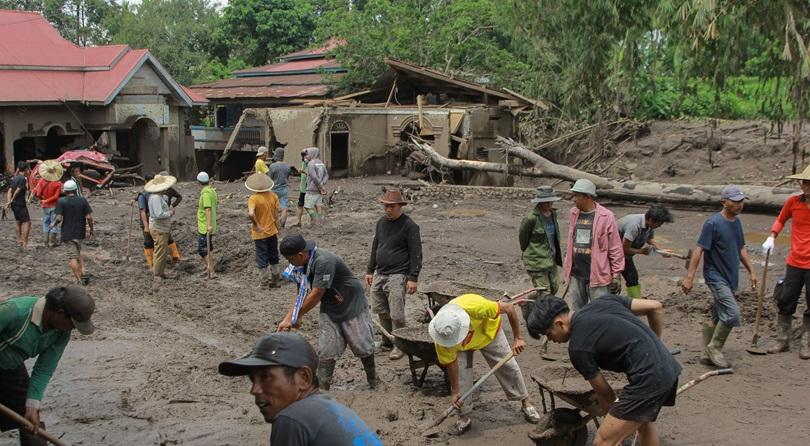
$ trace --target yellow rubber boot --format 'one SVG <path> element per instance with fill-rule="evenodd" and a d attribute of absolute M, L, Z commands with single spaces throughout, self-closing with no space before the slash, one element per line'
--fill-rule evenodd
<path fill-rule="evenodd" d="M 150 269 L 153 267 L 153 257 L 154 249 L 150 248 L 144 248 L 144 253 L 146 261 L 147 264 Z"/>
<path fill-rule="evenodd" d="M 176 242 L 169 245 L 170 254 L 172 259 L 173 264 L 174 263 L 178 263 L 182 260 L 181 255 L 177 246 Z"/>

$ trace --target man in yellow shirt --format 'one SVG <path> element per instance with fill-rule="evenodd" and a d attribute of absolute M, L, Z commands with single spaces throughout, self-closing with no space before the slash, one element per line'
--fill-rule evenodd
<path fill-rule="evenodd" d="M 269 171 L 269 169 L 265 162 L 267 159 L 269 153 L 268 148 L 264 146 L 260 146 L 257 152 L 256 156 L 256 160 L 254 166 L 255 173 L 264 174 L 266 175 Z"/>
<path fill-rule="evenodd" d="M 491 368 L 511 351 L 516 355 L 520 354 L 526 346 L 520 332 L 520 318 L 515 306 L 507 303 L 491 301 L 477 294 L 464 294 L 452 300 L 439 311 L 429 325 L 429 334 L 434 341 L 439 363 L 446 368 L 450 382 L 452 403 L 458 408 L 459 418 L 455 425 L 456 433 L 460 435 L 468 430 L 472 424 L 469 415 L 472 409 L 472 403 L 463 404 L 459 396 L 473 385 L 473 352 L 479 350 Z M 540 419 L 539 413 L 528 399 L 528 393 L 522 373 L 515 359 L 513 358 L 494 373 L 509 400 L 520 400 L 525 418 L 531 423 L 538 423 Z M 514 335 L 514 342 L 511 348 L 501 326 L 501 316 L 505 312 Z M 462 362 L 459 367 L 459 356 Z"/>
<path fill-rule="evenodd" d="M 268 175 L 257 172 L 248 177 L 245 184 L 246 188 L 254 193 L 248 198 L 248 215 L 251 221 L 251 236 L 254 242 L 256 252 L 255 257 L 261 279 L 271 287 L 279 287 L 280 272 L 279 261 L 277 217 L 280 210 L 279 198 L 271 190 L 274 184 Z"/>

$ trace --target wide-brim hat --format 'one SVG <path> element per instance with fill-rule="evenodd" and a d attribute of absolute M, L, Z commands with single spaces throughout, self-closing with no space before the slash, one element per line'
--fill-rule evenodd
<path fill-rule="evenodd" d="M 150 193 L 157 193 L 165 191 L 172 187 L 177 181 L 176 177 L 169 175 L 157 174 L 153 179 L 146 183 L 144 187 L 145 192 Z"/>
<path fill-rule="evenodd" d="M 556 195 L 556 194 L 552 187 L 548 186 L 541 186 L 536 188 L 535 197 L 531 201 L 532 204 L 535 204 L 549 202 L 553 202 L 561 200 L 561 197 Z"/>
<path fill-rule="evenodd" d="M 245 183 L 245 187 L 249 190 L 253 192 L 265 192 L 269 191 L 273 188 L 274 184 L 273 180 L 267 175 L 262 173 L 254 173 L 248 177 Z"/>
<path fill-rule="evenodd" d="M 783 177 L 786 179 L 805 180 L 810 180 L 810 165 L 808 165 L 804 170 L 804 171 L 800 173 L 787 176 Z"/>
<path fill-rule="evenodd" d="M 38 169 L 40 177 L 48 181 L 59 181 L 64 173 L 64 169 L 62 165 L 56 160 L 47 160 L 41 162 Z"/>
<path fill-rule="evenodd" d="M 469 330 L 470 322 L 470 318 L 466 311 L 458 305 L 452 304 L 448 304 L 443 306 L 429 324 L 429 334 L 436 344 L 448 348 L 458 345 L 465 339 Z"/>
<path fill-rule="evenodd" d="M 381 198 L 377 198 L 379 202 L 385 204 L 399 204 L 404 205 L 408 204 L 404 199 L 400 190 L 395 189 L 393 190 L 386 190 Z"/>

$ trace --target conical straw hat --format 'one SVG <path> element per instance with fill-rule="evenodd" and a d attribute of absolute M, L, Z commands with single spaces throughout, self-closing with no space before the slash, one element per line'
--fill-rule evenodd
<path fill-rule="evenodd" d="M 786 179 L 806 180 L 810 180 L 810 166 L 809 166 L 804 169 L 804 171 L 798 174 L 791 175 L 783 177 Z"/>
<path fill-rule="evenodd" d="M 163 175 L 157 174 L 153 179 L 146 183 L 144 190 L 148 193 L 157 193 L 162 192 L 167 190 L 175 184 L 177 180 L 174 176 L 168 175 Z"/>
<path fill-rule="evenodd" d="M 260 173 L 254 173 L 248 177 L 245 183 L 246 188 L 254 192 L 264 192 L 269 191 L 273 188 L 274 184 L 272 180 L 268 175 Z"/>
<path fill-rule="evenodd" d="M 56 160 L 47 160 L 40 163 L 39 168 L 39 173 L 40 177 L 48 181 L 57 181 L 61 180 L 64 170 L 62 165 Z"/>

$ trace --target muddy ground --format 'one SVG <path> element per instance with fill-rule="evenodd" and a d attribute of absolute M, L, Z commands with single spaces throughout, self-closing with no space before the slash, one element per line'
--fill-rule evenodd
<path fill-rule="evenodd" d="M 199 186 L 186 182 L 177 187 L 186 198 L 176 214 L 173 232 L 185 259 L 170 269 L 178 276 L 154 292 L 143 258 L 137 224 L 133 227 L 129 263 L 126 259 L 130 205 L 135 189 L 115 189 L 114 194 L 91 197 L 97 223 L 97 242 L 86 249 L 92 282 L 87 288 L 97 300 L 97 332 L 87 337 L 74 335 L 47 391 L 42 415 L 50 430 L 72 445 L 267 445 L 271 427 L 263 422 L 249 395 L 248 380 L 222 377 L 215 372 L 220 361 L 246 353 L 259 336 L 273 329 L 286 311 L 295 291 L 292 284 L 273 290 L 262 289 L 257 282 L 245 205 L 249 193 L 240 183 L 216 184 L 220 199 L 219 231 L 214 240 L 217 278 L 210 281 L 201 278 L 202 264 L 196 254 L 195 215 Z M 754 357 L 745 352 L 752 335 L 756 295 L 748 291 L 741 296 L 746 320 L 743 329 L 734 332 L 726 347 L 736 374 L 712 378 L 681 396 L 676 407 L 663 409 L 657 425 L 665 445 L 781 444 L 802 446 L 810 436 L 808 398 L 810 361 L 801 361 L 795 353 Z M 522 420 L 517 403 L 506 402 L 496 382 L 487 383 L 479 399 L 472 430 L 460 438 L 442 435 L 423 440 L 417 425 L 446 407 L 448 400 L 439 369 L 432 366 L 423 389 L 413 387 L 406 358 L 391 362 L 384 353 L 377 357 L 384 388 L 368 391 L 360 363 L 347 352 L 339 363 L 332 395 L 357 411 L 388 445 L 445 445 L 532 444 L 526 435 L 533 427 Z M 420 288 L 435 280 L 459 279 L 506 291 L 518 291 L 530 285 L 518 258 L 516 232 L 522 215 L 530 209 L 526 199 L 496 200 L 471 194 L 465 198 L 417 200 L 406 209 L 422 229 L 425 259 Z M 662 300 L 667 308 L 664 342 L 683 351 L 677 358 L 684 367 L 683 382 L 708 370 L 700 362 L 700 330 L 710 294 L 701 281 L 689 297 L 680 294 L 677 282 L 685 272 L 682 259 L 638 258 L 645 296 Z M 382 210 L 374 200 L 383 182 L 400 180 L 397 176 L 332 181 L 330 188 L 342 187 L 323 227 L 304 227 L 303 234 L 339 254 L 358 275 L 364 273 L 373 227 Z M 22 254 L 15 253 L 12 221 L 0 222 L 0 296 L 45 293 L 49 288 L 70 281 L 66 248 L 42 248 L 36 220 L 32 233 L 32 250 Z M 676 222 L 658 231 L 659 244 L 682 252 L 691 247 L 709 211 L 676 209 Z M 742 218 L 758 276 L 764 260 L 756 250 L 774 216 L 746 214 Z M 538 356 L 538 342 L 528 339 L 529 349 L 518 358 L 535 404 L 540 407 L 539 392 L 529 376 L 548 362 Z M 754 170 L 761 184 L 775 184 L 783 173 L 774 168 L 785 154 L 760 154 L 762 159 L 746 162 L 770 166 L 767 174 Z M 789 237 L 781 236 L 769 273 L 768 294 L 783 271 Z M 408 300 L 409 321 L 416 325 L 426 300 L 421 294 Z M 317 343 L 317 317 L 305 316 L 301 334 Z M 770 341 L 774 323 L 774 305 L 767 301 L 763 340 Z M 605 203 L 617 216 L 644 211 L 644 207 Z M 731 169 L 722 179 L 744 183 L 752 175 L 742 169 Z M 693 183 L 722 181 L 709 174 L 686 178 Z M 568 202 L 559 202 L 562 230 L 566 231 Z M 17 444 L 13 434 L 0 435 L 0 445 Z M 553 345 L 550 351 L 564 357 L 564 347 Z M 649 160 L 657 170 L 667 159 Z M 686 162 L 690 157 L 683 154 L 671 162 Z M 743 271 L 740 279 L 744 289 L 749 277 Z M 32 217 L 39 218 L 40 210 L 32 207 Z"/>

